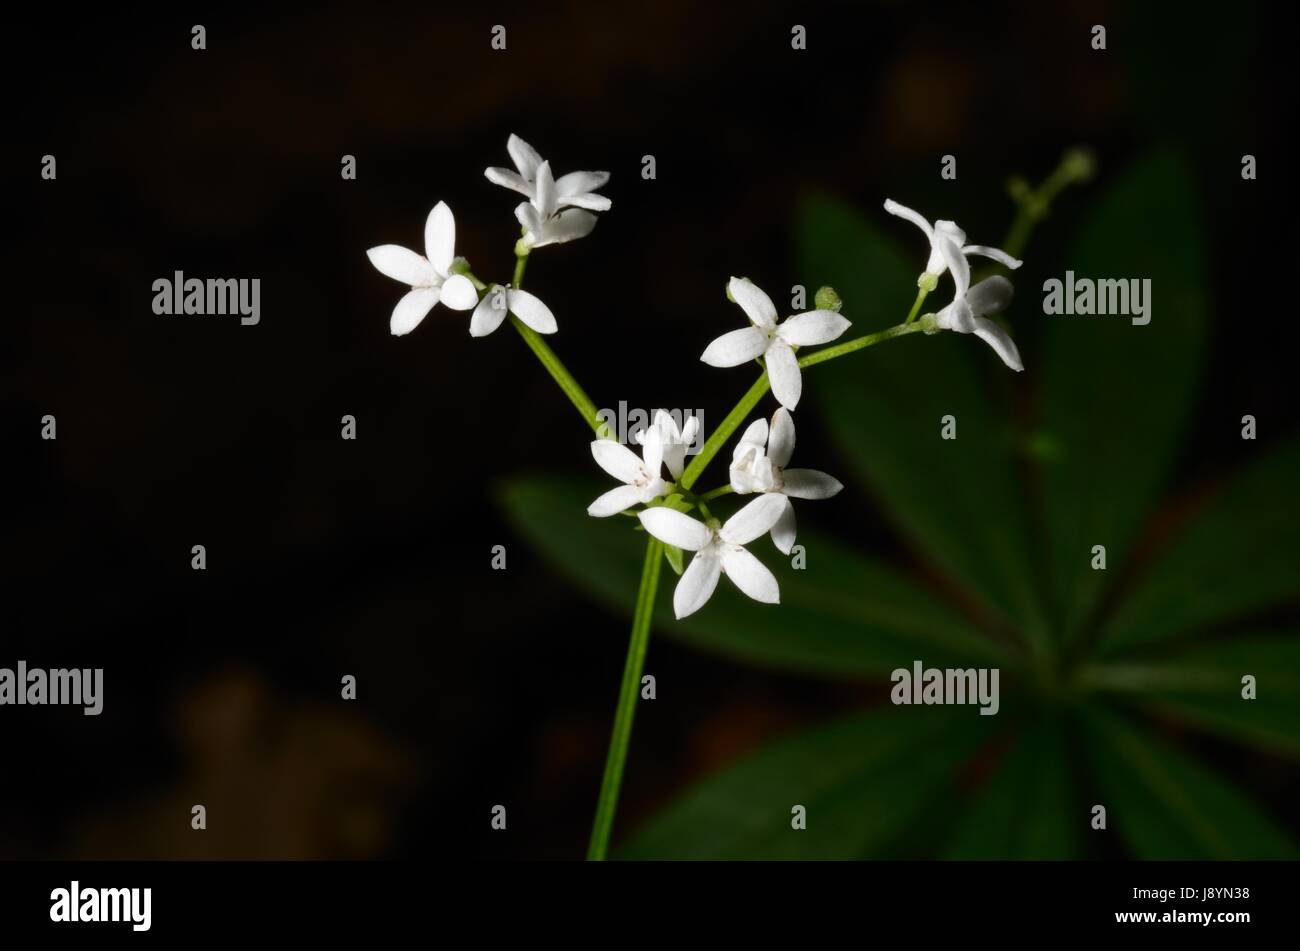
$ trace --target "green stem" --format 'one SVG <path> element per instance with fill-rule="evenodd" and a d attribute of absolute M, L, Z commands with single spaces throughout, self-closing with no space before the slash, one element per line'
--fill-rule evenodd
<path fill-rule="evenodd" d="M 917 296 L 911 309 L 904 323 L 911 324 L 917 316 L 924 301 L 928 295 L 929 289 L 925 287 L 919 287 Z"/>
<path fill-rule="evenodd" d="M 865 335 L 832 347 L 824 348 L 799 359 L 799 367 L 806 368 L 872 346 L 886 340 L 918 332 L 926 332 L 935 330 L 933 318 L 927 316 L 913 322 L 900 324 L 872 334 Z"/>
<path fill-rule="evenodd" d="M 732 493 L 733 489 L 732 486 L 728 484 L 709 491 L 703 494 L 698 497 L 700 501 L 708 501 L 721 496 Z"/>
<path fill-rule="evenodd" d="M 520 289 L 528 259 L 528 254 L 516 254 L 516 264 L 512 280 L 512 287 L 516 289 Z"/>
<path fill-rule="evenodd" d="M 603 861 L 607 855 L 631 734 L 649 636 L 655 597 L 663 561 L 662 543 L 651 537 L 647 544 L 634 615 L 630 640 L 609 749 L 595 816 L 587 858 L 593 861 Z"/>

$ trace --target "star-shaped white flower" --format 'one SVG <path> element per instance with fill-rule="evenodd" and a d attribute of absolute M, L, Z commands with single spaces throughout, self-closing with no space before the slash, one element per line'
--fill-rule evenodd
<path fill-rule="evenodd" d="M 649 438 L 658 439 L 663 462 L 674 480 L 680 478 L 684 470 L 686 452 L 695 441 L 699 428 L 699 419 L 693 416 L 687 417 L 680 429 L 672 415 L 661 409 L 656 411 L 653 423 L 647 429 L 636 433 L 636 441 L 645 447 Z"/>
<path fill-rule="evenodd" d="M 701 356 L 703 363 L 718 367 L 733 367 L 763 355 L 772 392 L 781 405 L 793 411 L 801 395 L 802 383 L 800 371 L 793 347 L 827 343 L 841 336 L 850 325 L 848 320 L 831 310 L 816 310 L 789 317 L 778 326 L 777 312 L 770 298 L 748 279 L 732 277 L 727 288 L 750 320 L 753 326 L 725 334 L 712 342 Z"/>
<path fill-rule="evenodd" d="M 795 443 L 795 430 L 791 415 L 783 406 L 776 411 L 769 426 L 766 420 L 758 419 L 746 429 L 734 451 L 730 471 L 730 483 L 736 494 L 773 493 L 787 500 L 783 512 L 771 531 L 773 541 L 779 550 L 789 555 L 796 538 L 796 521 L 793 506 L 787 498 L 809 499 L 823 499 L 832 497 L 843 489 L 843 485 L 833 477 L 818 470 L 785 468 L 791 457 Z"/>
<path fill-rule="evenodd" d="M 516 217 L 525 230 L 523 241 L 531 247 L 539 247 L 551 244 L 563 243 L 583 237 L 590 233 L 596 224 L 596 216 L 589 211 L 574 207 L 564 208 L 548 162 L 544 161 L 538 166 L 536 176 L 536 197 L 531 201 L 520 203 L 515 210 Z"/>
<path fill-rule="evenodd" d="M 522 194 L 539 207 L 539 170 L 545 162 L 533 147 L 513 133 L 509 138 L 507 148 L 518 172 L 498 167 L 488 167 L 484 175 L 492 182 Z M 607 211 L 613 205 L 608 198 L 594 193 L 597 189 L 603 187 L 610 178 L 608 171 L 579 171 L 566 174 L 553 181 L 558 208 L 572 207 L 594 211 Z"/>
<path fill-rule="evenodd" d="M 660 477 L 663 449 L 657 428 L 648 429 L 641 458 L 624 445 L 611 439 L 596 439 L 591 444 L 592 455 L 601 468 L 624 484 L 601 495 L 587 509 L 588 514 L 595 517 L 608 517 L 619 513 L 638 503 L 646 503 L 665 494 L 670 485 Z"/>
<path fill-rule="evenodd" d="M 940 277 L 946 269 L 950 269 L 951 250 L 963 256 L 978 255 L 992 259 L 1013 270 L 1021 266 L 1023 262 L 996 248 L 976 245 L 966 245 L 966 233 L 951 220 L 937 220 L 933 225 L 916 211 L 887 199 L 883 207 L 890 214 L 904 218 L 917 225 L 925 234 L 930 243 L 930 254 L 924 272 L 934 277 Z"/>
<path fill-rule="evenodd" d="M 745 545 L 771 530 L 786 506 L 784 496 L 769 493 L 754 499 L 720 525 L 713 519 L 708 525 L 675 510 L 661 506 L 650 508 L 639 513 L 639 517 L 646 530 L 657 539 L 696 554 L 678 582 L 673 599 L 675 615 L 680 619 L 697 611 L 707 602 L 715 590 L 720 574 L 726 574 L 741 591 L 752 599 L 766 603 L 779 603 L 779 588 L 776 578 L 757 558 L 746 550 Z"/>
<path fill-rule="evenodd" d="M 552 312 L 538 297 L 520 289 L 494 284 L 487 289 L 471 316 L 470 331 L 471 336 L 480 337 L 491 333 L 502 323 L 508 312 L 513 312 L 525 324 L 541 334 L 555 333 L 558 328 Z"/>
<path fill-rule="evenodd" d="M 387 276 L 410 286 L 411 290 L 400 299 L 391 315 L 390 330 L 393 335 L 404 335 L 413 330 L 439 301 L 456 310 L 468 310 L 478 304 L 478 296 L 472 283 L 463 275 L 450 273 L 454 257 L 455 225 L 453 214 L 445 202 L 439 201 L 431 211 L 425 225 L 425 256 L 398 245 L 383 245 L 369 249 L 366 254 L 376 269 Z"/>
<path fill-rule="evenodd" d="M 1003 310 L 1013 298 L 1013 288 L 1010 282 L 1001 276 L 990 277 L 969 288 L 969 270 L 962 268 L 955 275 L 957 291 L 954 301 L 935 316 L 936 328 L 964 333 L 973 333 L 990 345 L 1007 366 L 1018 372 L 1024 369 L 1015 343 L 1002 327 L 985 316 Z"/>

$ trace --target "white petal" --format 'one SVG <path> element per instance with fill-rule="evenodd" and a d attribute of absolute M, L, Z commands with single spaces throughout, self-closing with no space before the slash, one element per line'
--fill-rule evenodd
<path fill-rule="evenodd" d="M 395 306 L 390 319 L 390 332 L 396 336 L 402 336 L 412 331 L 439 301 L 439 288 L 415 288 L 404 295 Z"/>
<path fill-rule="evenodd" d="M 666 507 L 660 506 L 638 512 L 638 517 L 647 531 L 656 538 L 664 542 L 689 551 L 697 551 L 705 548 L 713 539 L 713 532 L 701 522 L 682 513 Z"/>
<path fill-rule="evenodd" d="M 776 578 L 755 556 L 742 547 L 732 546 L 724 549 L 721 556 L 722 569 L 736 586 L 745 594 L 755 600 L 765 603 L 775 604 L 779 603 L 779 588 Z"/>
<path fill-rule="evenodd" d="M 962 229 L 952 220 L 936 220 L 934 226 L 936 235 L 941 235 L 949 239 L 960 249 L 966 242 L 966 232 Z"/>
<path fill-rule="evenodd" d="M 843 489 L 843 485 L 833 477 L 819 470 L 803 469 L 786 469 L 784 473 L 784 490 L 786 495 L 794 498 L 814 500 L 832 497 Z"/>
<path fill-rule="evenodd" d="M 940 235 L 936 235 L 936 244 L 948 268 L 952 273 L 956 287 L 956 297 L 963 297 L 968 291 L 970 284 L 970 274 L 969 263 L 961 251 L 960 247 L 950 239 Z"/>
<path fill-rule="evenodd" d="M 773 416 L 767 443 L 767 455 L 774 465 L 782 467 L 787 465 L 792 455 L 795 444 L 795 430 L 791 414 L 784 407 L 780 407 Z"/>
<path fill-rule="evenodd" d="M 640 480 L 645 476 L 642 461 L 633 451 L 620 443 L 609 439 L 598 439 L 591 442 L 591 451 L 594 459 L 605 472 L 622 482 L 631 484 Z"/>
<path fill-rule="evenodd" d="M 563 211 L 556 217 L 545 219 L 541 222 L 540 240 L 537 242 L 538 246 L 550 244 L 563 243 L 584 237 L 592 231 L 597 221 L 596 216 L 582 209 L 571 208 Z"/>
<path fill-rule="evenodd" d="M 476 307 L 479 301 L 478 294 L 472 282 L 462 274 L 453 274 L 443 282 L 441 292 L 441 302 L 446 306 L 454 310 L 464 311 Z"/>
<path fill-rule="evenodd" d="M 752 326 L 725 334 L 711 342 L 699 359 L 714 367 L 728 367 L 737 366 L 762 355 L 768 346 L 768 338 L 764 331 Z"/>
<path fill-rule="evenodd" d="M 515 215 L 520 224 L 535 237 L 540 237 L 542 229 L 542 220 L 537 210 L 531 202 L 523 202 L 515 207 Z"/>
<path fill-rule="evenodd" d="M 685 421 L 682 428 L 682 442 L 688 447 L 693 444 L 700 429 L 700 418 L 696 416 L 690 416 Z"/>
<path fill-rule="evenodd" d="M 778 335 L 788 343 L 794 346 L 803 346 L 827 343 L 841 336 L 851 325 L 850 321 L 833 311 L 827 310 L 817 310 L 787 318 L 777 329 Z"/>
<path fill-rule="evenodd" d="M 491 182 L 515 191 L 531 199 L 535 197 L 535 187 L 524 180 L 520 175 L 513 171 L 498 167 L 490 167 L 485 170 L 485 177 Z"/>
<path fill-rule="evenodd" d="M 936 315 L 936 326 L 940 329 L 952 330 L 961 333 L 971 333 L 974 329 L 973 314 L 967 298 L 962 297 L 955 300 Z"/>
<path fill-rule="evenodd" d="M 652 478 L 658 479 L 661 474 L 663 456 L 664 442 L 662 430 L 657 426 L 653 425 L 642 433 L 642 457 L 645 470 Z"/>
<path fill-rule="evenodd" d="M 981 316 L 1000 312 L 1008 306 L 1014 295 L 1014 288 L 1008 280 L 1001 276 L 993 276 L 979 282 L 970 289 L 967 295 L 967 302 L 974 315 Z"/>
<path fill-rule="evenodd" d="M 1023 371 L 1023 365 L 1015 343 L 1001 326 L 987 318 L 978 317 L 974 319 L 974 333 L 990 345 L 1008 367 L 1018 372 Z"/>
<path fill-rule="evenodd" d="M 542 162 L 537 171 L 536 186 L 537 192 L 535 202 L 538 211 L 542 218 L 549 218 L 555 214 L 558 208 L 555 182 L 548 162 Z"/>
<path fill-rule="evenodd" d="M 556 189 L 558 194 L 562 199 L 596 191 L 608 183 L 610 175 L 609 171 L 576 171 L 564 175 L 556 180 Z"/>
<path fill-rule="evenodd" d="M 587 509 L 587 514 L 594 517 L 608 517 L 628 509 L 640 501 L 640 489 L 632 485 L 621 485 L 597 497 Z"/>
<path fill-rule="evenodd" d="M 917 225 L 925 234 L 928 240 L 933 238 L 933 228 L 925 218 L 917 212 L 892 200 L 887 199 L 884 204 L 885 210 L 892 215 L 899 216 Z"/>
<path fill-rule="evenodd" d="M 441 277 L 447 277 L 454 255 L 455 233 L 454 216 L 445 202 L 439 201 L 431 211 L 426 221 L 425 234 L 426 256 Z"/>
<path fill-rule="evenodd" d="M 538 167 L 542 162 L 540 155 L 533 147 L 516 135 L 511 134 L 508 140 L 507 149 L 521 176 L 526 180 L 531 181 L 535 179 Z"/>
<path fill-rule="evenodd" d="M 585 209 L 592 211 L 608 211 L 612 206 L 611 200 L 603 196 L 591 193 L 582 193 L 572 196 L 559 196 L 558 201 L 559 207 L 571 207 Z"/>
<path fill-rule="evenodd" d="M 438 276 L 428 261 L 415 252 L 400 246 L 390 244 L 371 248 L 366 253 L 373 266 L 383 274 L 402 283 L 415 287 L 438 283 Z"/>
<path fill-rule="evenodd" d="M 789 555 L 796 539 L 796 518 L 793 504 L 788 503 L 780 517 L 771 530 L 771 536 L 774 544 L 784 555 Z"/>
<path fill-rule="evenodd" d="M 716 588 L 721 571 L 720 560 L 715 552 L 709 551 L 696 554 L 680 579 L 674 593 L 673 604 L 676 618 L 681 619 L 699 610 L 709 599 Z"/>
<path fill-rule="evenodd" d="M 780 404 L 791 411 L 796 408 L 801 395 L 802 381 L 797 359 L 788 344 L 781 339 L 771 341 L 766 354 L 766 368 L 772 392 Z"/>
<path fill-rule="evenodd" d="M 775 326 L 777 315 L 776 309 L 768 295 L 747 279 L 731 277 L 728 287 L 732 296 L 756 327 L 770 330 Z"/>
<path fill-rule="evenodd" d="M 505 290 L 498 285 L 492 285 L 485 293 L 472 314 L 469 333 L 474 337 L 486 336 L 495 330 L 503 321 L 508 311 Z"/>
<path fill-rule="evenodd" d="M 733 452 L 733 460 L 738 459 L 742 453 L 750 451 L 756 447 L 760 453 L 764 450 L 768 437 L 768 425 L 767 420 L 760 418 L 749 425 L 741 436 Z"/>
<path fill-rule="evenodd" d="M 550 309 L 536 296 L 521 290 L 511 289 L 507 292 L 509 308 L 525 324 L 540 334 L 556 333 L 557 323 Z"/>
<path fill-rule="evenodd" d="M 1002 250 L 985 246 L 968 245 L 962 248 L 963 254 L 981 256 L 989 258 L 1013 270 L 1019 268 L 1023 262 L 1011 256 Z"/>
<path fill-rule="evenodd" d="M 743 507 L 724 523 L 718 533 L 724 542 L 733 545 L 744 545 L 768 532 L 777 521 L 788 502 L 780 493 L 766 493 L 753 500 Z"/>

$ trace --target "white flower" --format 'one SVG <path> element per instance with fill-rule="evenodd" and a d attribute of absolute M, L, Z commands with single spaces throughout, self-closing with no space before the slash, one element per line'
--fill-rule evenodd
<path fill-rule="evenodd" d="M 701 356 L 703 363 L 718 367 L 733 367 L 763 355 L 772 392 L 781 405 L 792 411 L 799 401 L 802 386 L 801 373 L 792 347 L 826 343 L 839 337 L 850 325 L 849 321 L 831 310 L 816 310 L 789 317 L 779 326 L 776 322 L 777 312 L 770 298 L 748 279 L 731 277 L 728 287 L 731 295 L 748 316 L 753 326 L 725 334 L 712 342 Z"/>
<path fill-rule="evenodd" d="M 680 578 L 674 594 L 674 612 L 679 619 L 697 611 L 708 601 L 716 587 L 719 575 L 725 573 L 742 592 L 754 600 L 767 603 L 779 603 L 779 585 L 771 572 L 743 546 L 771 530 L 787 504 L 781 495 L 771 494 L 755 498 L 720 526 L 714 519 L 707 525 L 678 511 L 663 506 L 650 508 L 639 513 L 640 520 L 649 534 L 666 543 L 696 553 L 691 563 Z"/>
<path fill-rule="evenodd" d="M 786 409 L 780 407 L 773 416 L 770 428 L 766 420 L 758 419 L 746 429 L 734 451 L 730 471 L 730 482 L 734 491 L 740 494 L 761 492 L 775 494 L 786 500 L 783 512 L 771 530 L 772 541 L 783 554 L 790 554 L 796 535 L 796 523 L 793 506 L 787 498 L 822 499 L 832 497 L 843 489 L 843 484 L 822 471 L 806 469 L 786 469 L 795 444 L 795 431 L 792 418 Z"/>
<path fill-rule="evenodd" d="M 453 214 L 445 202 L 439 201 L 431 211 L 425 225 L 425 256 L 398 245 L 385 245 L 368 249 L 367 255 L 376 270 L 413 288 L 399 300 L 392 313 L 389 329 L 393 335 L 405 335 L 414 329 L 440 300 L 448 307 L 457 310 L 468 310 L 478 304 L 478 296 L 472 283 L 463 275 L 450 273 L 454 256 L 455 226 Z"/>
<path fill-rule="evenodd" d="M 665 494 L 669 486 L 660 476 L 663 448 L 656 428 L 650 428 L 644 441 L 642 458 L 623 445 L 611 439 L 596 439 L 591 444 L 591 452 L 597 463 L 608 473 L 625 484 L 609 491 L 597 498 L 587 509 L 588 514 L 595 517 L 607 517 L 617 514 L 638 503 L 646 503 Z"/>
<path fill-rule="evenodd" d="M 937 220 L 933 226 L 918 212 L 887 199 L 883 207 L 889 213 L 906 219 L 917 225 L 929 239 L 931 247 L 925 273 L 935 277 L 941 276 L 946 269 L 951 269 L 951 261 L 954 256 L 978 255 L 990 258 L 1011 269 L 1019 268 L 1023 262 L 996 248 L 974 245 L 966 245 L 966 233 L 955 222 L 947 220 Z"/>
<path fill-rule="evenodd" d="M 543 161 L 537 170 L 536 197 L 533 201 L 520 203 L 515 210 L 516 217 L 525 230 L 524 242 L 531 247 L 540 247 L 550 244 L 563 243 L 583 237 L 590 233 L 596 224 L 596 216 L 589 211 L 572 207 L 561 210 L 560 197 L 548 163 Z"/>
<path fill-rule="evenodd" d="M 470 331 L 471 336 L 478 337 L 490 334 L 502 323 L 508 311 L 516 314 L 523 323 L 542 334 L 556 333 L 557 327 L 555 319 L 549 308 L 536 296 L 522 290 L 500 285 L 490 285 L 471 316 Z"/>
<path fill-rule="evenodd" d="M 693 416 L 687 417 L 680 429 L 672 415 L 661 409 L 656 411 L 654 420 L 650 427 L 637 433 L 635 438 L 639 444 L 646 446 L 648 438 L 655 438 L 659 441 L 663 462 L 674 479 L 680 478 L 684 469 L 686 451 L 694 443 L 699 427 L 699 419 Z M 650 436 L 651 430 L 655 430 L 654 437 Z"/>
<path fill-rule="evenodd" d="M 957 293 L 952 303 L 939 312 L 934 319 L 939 329 L 975 334 L 989 344 L 1008 367 L 1016 371 L 1023 371 L 1023 365 L 1015 343 L 1001 326 L 984 316 L 1004 310 L 1013 297 L 1013 288 L 1009 281 L 1000 276 L 989 277 L 968 289 L 969 269 L 962 269 L 955 277 L 957 284 Z"/>
<path fill-rule="evenodd" d="M 518 172 L 498 167 L 486 168 L 485 175 L 489 181 L 521 193 L 539 208 L 539 171 L 544 161 L 533 147 L 516 135 L 509 136 L 507 148 Z M 580 171 L 567 174 L 552 182 L 559 208 L 572 207 L 596 211 L 606 211 L 613 205 L 608 198 L 595 194 L 595 190 L 605 185 L 609 179 L 609 171 Z"/>

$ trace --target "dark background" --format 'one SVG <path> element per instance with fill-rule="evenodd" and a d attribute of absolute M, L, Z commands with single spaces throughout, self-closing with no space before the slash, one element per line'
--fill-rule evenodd
<path fill-rule="evenodd" d="M 1214 358 L 1181 473 L 1191 481 L 1216 472 L 1242 412 L 1265 410 L 1279 431 L 1295 426 L 1293 264 L 1274 224 L 1288 214 L 1282 134 L 1291 117 L 1289 62 L 1268 43 L 1283 25 L 1247 3 L 1198 14 L 1156 4 L 701 5 L 667 2 L 624 11 L 595 2 L 548 6 L 414 5 L 402 11 L 338 4 L 246 16 L 203 12 L 16 22 L 10 34 L 7 190 L 13 245 L 4 331 L 5 467 L 15 479 L 5 529 L 0 665 L 105 667 L 105 713 L 92 719 L 70 708 L 0 709 L 0 857 L 579 857 L 586 847 L 629 624 L 575 596 L 506 528 L 491 499 L 496 479 L 526 468 L 595 474 L 574 413 L 512 332 L 471 340 L 466 316 L 438 307 L 410 337 L 390 337 L 387 316 L 403 289 L 367 264 L 364 249 L 385 242 L 421 248 L 424 217 L 440 198 L 455 210 L 459 253 L 487 280 L 509 277 L 516 199 L 482 178 L 485 165 L 507 165 L 506 136 L 516 131 L 561 170 L 610 169 L 613 206 L 588 239 L 535 253 L 526 280 L 561 323 L 553 345 L 599 405 L 699 407 L 719 421 L 743 386 L 695 358 L 736 316 L 722 296 L 727 276 L 744 273 L 778 297 L 794 282 L 789 232 L 800 197 L 820 189 L 872 210 L 886 197 L 963 221 L 974 240 L 995 244 L 1011 220 L 1007 175 L 1046 176 L 1068 145 L 1095 149 L 1102 181 L 1145 144 L 1177 142 L 1193 160 L 1213 222 Z M 625 831 L 687 784 L 787 728 L 884 694 L 749 670 L 655 637 L 648 659 L 661 699 L 639 711 L 618 828 Z M 153 316 L 151 282 L 172 275 L 262 278 L 262 321 Z M 1054 247 L 1091 193 L 1067 192 L 1027 252 Z M 864 497 L 843 502 L 873 532 L 855 542 L 905 559 Z M 489 831 L 489 808 L 509 806 L 509 834 Z M 209 832 L 189 831 L 190 804 L 207 804 Z M 1259 157 L 1259 181 L 1240 181 L 1241 154 Z M 942 154 L 958 156 L 958 181 L 939 181 Z M 343 674 L 358 676 L 359 700 L 338 699 Z M 358 417 L 358 441 L 339 439 L 341 415 Z M 897 321 L 856 301 L 866 327 Z M 1089 48 L 1091 24 L 1108 26 L 1107 51 Z M 58 181 L 40 180 L 39 157 L 57 156 Z M 58 417 L 58 441 L 39 440 L 43 414 Z M 489 570 L 494 544 L 508 546 L 509 570 Z M 789 49 L 793 23 L 808 27 L 808 50 Z M 207 571 L 190 570 L 191 545 L 207 546 Z M 340 179 L 341 155 L 357 156 L 358 180 Z M 208 50 L 189 48 L 193 23 L 207 27 Z M 495 23 L 508 27 L 507 51 L 489 49 Z M 658 180 L 640 179 L 642 155 L 657 157 Z"/>

